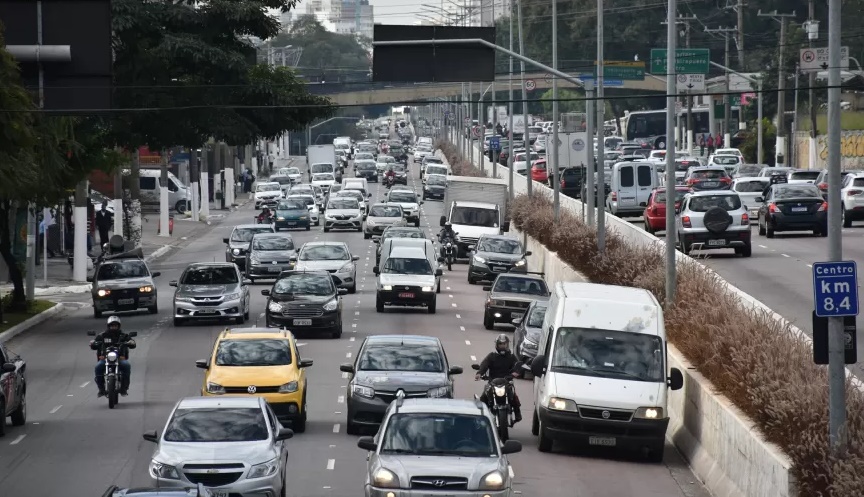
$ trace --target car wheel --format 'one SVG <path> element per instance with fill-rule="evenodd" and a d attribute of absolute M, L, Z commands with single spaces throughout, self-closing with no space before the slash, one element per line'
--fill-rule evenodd
<path fill-rule="evenodd" d="M 663 462 L 664 458 L 665 442 L 661 441 L 652 445 L 648 452 L 647 456 L 647 460 L 652 463 L 656 463 L 659 464 Z"/>
<path fill-rule="evenodd" d="M 852 218 L 849 214 L 846 209 L 841 209 L 842 226 L 845 228 L 851 228 L 852 226 Z"/>
<path fill-rule="evenodd" d="M 819 230 L 819 236 L 823 237 L 827 237 L 828 236 L 828 232 L 827 225 Z"/>
<path fill-rule="evenodd" d="M 766 237 L 769 238 L 774 238 L 775 232 L 773 228 L 768 227 L 766 220 Z"/>
<path fill-rule="evenodd" d="M 292 430 L 296 433 L 302 433 L 306 431 L 307 413 L 307 409 L 305 396 L 304 395 L 302 410 L 301 415 L 292 422 Z"/>
<path fill-rule="evenodd" d="M 311 224 L 307 224 L 305 227 L 306 232 L 307 231 L 310 231 L 311 227 Z"/>
<path fill-rule="evenodd" d="M 437 284 L 436 293 L 439 294 L 441 293 L 441 283 L 440 278 Z"/>
<path fill-rule="evenodd" d="M 379 296 L 376 296 L 376 312 L 380 313 L 384 312 L 384 303 Z"/>
<path fill-rule="evenodd" d="M 365 233 L 364 231 L 364 239 L 371 239 L 371 234 L 369 233 Z"/>
<path fill-rule="evenodd" d="M 416 227 L 420 227 L 420 221 L 419 218 L 416 222 L 415 220 L 414 226 Z"/>
<path fill-rule="evenodd" d="M 428 313 L 431 314 L 435 314 L 436 312 L 437 299 L 433 298 L 431 302 L 428 305 Z"/>
<path fill-rule="evenodd" d="M 761 237 L 766 235 L 766 230 L 761 221 L 761 217 L 757 219 L 758 227 L 758 233 Z"/>
<path fill-rule="evenodd" d="M 328 233 L 330 230 L 331 229 L 326 227 L 326 225 L 323 229 L 324 234 L 325 233 Z"/>
<path fill-rule="evenodd" d="M 543 452 L 551 452 L 553 447 L 553 439 L 549 438 L 544 428 L 538 418 L 538 451 Z"/>
<path fill-rule="evenodd" d="M 154 304 L 153 306 L 147 308 L 150 314 L 157 314 L 158 312 L 158 304 Z"/>
<path fill-rule="evenodd" d="M 349 412 L 348 418 L 349 416 L 349 420 L 347 420 L 346 421 L 346 433 L 349 435 L 357 435 L 361 432 L 360 431 L 359 427 L 354 423 L 350 421 L 351 416 Z"/>
<path fill-rule="evenodd" d="M 242 315 L 235 318 L 236 325 L 237 324 L 243 324 L 245 321 L 244 315 L 243 317 Z"/>
<path fill-rule="evenodd" d="M 181 318 L 176 318 L 176 317 L 173 319 L 173 323 L 175 327 L 179 327 L 181 326 L 186 322 Z"/>
<path fill-rule="evenodd" d="M 102 317 L 102 312 L 97 310 L 94 305 L 94 318 L 98 318 L 97 319 Z"/>
<path fill-rule="evenodd" d="M 495 324 L 493 319 L 492 316 L 487 313 L 484 313 L 483 324 L 485 329 L 489 330 L 493 330 Z"/>
<path fill-rule="evenodd" d="M 0 421 L 0 434 L 0 438 L 2 438 L 5 434 L 6 426 L 5 419 L 5 415 L 2 420 L 1 418 Z M 0 401 L 0 413 L 5 413 L 5 403 L 1 398 Z"/>
<path fill-rule="evenodd" d="M 348 289 L 348 293 L 351 294 L 355 294 L 357 290 L 357 288 L 356 283 Z"/>
<path fill-rule="evenodd" d="M 26 389 L 22 393 L 22 397 L 20 402 L 16 410 L 12 412 L 11 417 L 11 422 L 13 426 L 23 426 L 26 422 Z"/>
<path fill-rule="evenodd" d="M 650 234 L 654 235 L 657 233 L 656 232 L 651 226 L 647 219 L 648 218 L 643 218 L 644 228 L 645 231 Z"/>
<path fill-rule="evenodd" d="M 741 248 L 739 253 L 744 257 L 751 257 L 752 253 L 752 245 L 748 244 Z"/>
<path fill-rule="evenodd" d="M 362 227 L 358 227 L 357 230 L 358 232 L 362 232 L 363 231 Z"/>

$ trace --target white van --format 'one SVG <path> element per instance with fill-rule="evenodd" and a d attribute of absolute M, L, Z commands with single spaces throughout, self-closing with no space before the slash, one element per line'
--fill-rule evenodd
<path fill-rule="evenodd" d="M 383 266 L 391 251 L 399 247 L 414 247 L 423 249 L 430 264 L 433 270 L 440 268 L 442 259 L 439 255 L 439 253 L 434 244 L 433 240 L 424 238 L 411 238 L 392 237 L 385 239 L 381 248 L 379 266 Z M 441 278 L 436 275 L 436 293 L 440 293 L 441 289 Z"/>
<path fill-rule="evenodd" d="M 350 189 L 363 190 L 364 194 L 369 191 L 367 178 L 347 178 L 342 180 L 342 189 Z"/>
<path fill-rule="evenodd" d="M 139 181 L 140 197 L 142 205 L 159 207 L 160 203 L 160 187 L 159 183 L 161 176 L 161 169 L 139 169 Z M 169 209 L 174 210 L 179 213 L 185 213 L 191 204 L 192 194 L 190 190 L 172 173 L 168 170 Z M 213 180 L 218 182 L 218 174 Z"/>
<path fill-rule="evenodd" d="M 653 461 L 662 461 L 668 423 L 667 390 L 678 390 L 684 385 L 681 371 L 667 366 L 667 346 L 662 307 L 650 291 L 631 287 L 559 281 L 554 287 L 542 326 L 538 354 L 531 364 L 534 381 L 534 405 L 532 432 L 539 437 L 538 443 L 540 452 L 550 452 L 554 441 L 559 440 L 591 446 L 610 447 L 647 451 Z"/>
<path fill-rule="evenodd" d="M 610 192 L 606 200 L 606 210 L 617 216 L 624 215 L 641 215 L 648 201 L 651 191 L 659 185 L 656 169 L 656 164 L 649 162 L 619 162 L 613 167 Z"/>

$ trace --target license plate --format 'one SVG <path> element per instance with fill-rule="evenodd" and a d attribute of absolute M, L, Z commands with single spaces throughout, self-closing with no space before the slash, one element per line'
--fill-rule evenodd
<path fill-rule="evenodd" d="M 200 310 L 199 309 L 198 314 L 208 314 L 206 315 L 216 314 L 219 312 L 215 310 Z"/>
<path fill-rule="evenodd" d="M 719 183 L 715 182 L 704 182 L 703 181 L 702 186 L 708 188 L 717 187 Z"/>
<path fill-rule="evenodd" d="M 293 325 L 298 326 L 311 326 L 312 324 L 312 320 L 310 319 L 294 319 L 293 321 Z"/>
<path fill-rule="evenodd" d="M 792 207 L 791 210 L 793 212 L 807 212 L 809 208 L 805 207 Z"/>
<path fill-rule="evenodd" d="M 711 246 L 725 246 L 726 244 L 726 240 L 724 239 L 717 239 L 713 240 L 708 240 L 708 245 Z"/>
<path fill-rule="evenodd" d="M 281 267 L 269 267 L 268 270 L 268 272 L 273 273 L 278 273 L 282 271 Z"/>
<path fill-rule="evenodd" d="M 611 447 L 616 446 L 616 438 L 612 437 L 589 437 L 588 440 L 589 445 L 602 446 L 609 446 Z"/>
<path fill-rule="evenodd" d="M 492 268 L 493 272 L 501 272 L 506 268 L 498 266 L 493 266 Z"/>
<path fill-rule="evenodd" d="M 403 293 L 399 293 L 399 297 L 402 298 L 414 298 L 416 294 L 412 293 L 404 292 Z"/>
<path fill-rule="evenodd" d="M 516 319 L 521 319 L 524 315 L 524 313 L 511 313 L 511 319 L 515 320 Z"/>
<path fill-rule="evenodd" d="M 289 226 L 296 226 L 297 222 L 289 221 L 289 222 L 285 223 Z"/>
<path fill-rule="evenodd" d="M 218 490 L 208 489 L 210 493 L 213 497 L 229 497 L 229 492 L 225 490 Z"/>
<path fill-rule="evenodd" d="M 117 305 L 131 305 L 135 303 L 135 299 L 133 298 L 128 298 L 126 299 L 118 299 L 117 303 L 119 304 Z"/>

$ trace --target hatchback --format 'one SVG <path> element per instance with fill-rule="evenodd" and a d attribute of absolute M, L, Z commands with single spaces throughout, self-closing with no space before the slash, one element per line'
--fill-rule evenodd
<path fill-rule="evenodd" d="M 731 187 L 732 180 L 728 172 L 722 167 L 715 167 L 710 166 L 706 167 L 694 167 L 689 169 L 684 182 L 686 186 L 696 191 L 729 190 Z"/>
<path fill-rule="evenodd" d="M 666 208 L 667 196 L 665 187 L 660 187 L 653 190 L 648 200 L 643 216 L 644 228 L 648 233 L 655 234 L 659 231 L 666 231 Z M 677 186 L 675 188 L 675 209 L 680 208 L 681 201 L 687 193 L 691 192 L 690 188 Z"/>
<path fill-rule="evenodd" d="M 702 191 L 686 195 L 676 216 L 677 239 L 682 253 L 689 254 L 694 248 L 702 250 L 725 248 L 733 248 L 735 253 L 749 258 L 752 252 L 750 224 L 749 216 L 738 194 L 731 191 Z"/>

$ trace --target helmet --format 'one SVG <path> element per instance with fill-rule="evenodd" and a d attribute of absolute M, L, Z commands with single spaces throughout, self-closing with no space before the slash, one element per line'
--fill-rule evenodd
<path fill-rule="evenodd" d="M 116 324 L 118 328 L 121 326 L 121 321 L 119 317 L 117 316 L 110 316 L 107 321 L 107 327 L 110 329 L 112 325 Z"/>
<path fill-rule="evenodd" d="M 496 351 L 500 354 L 505 354 L 509 352 L 510 346 L 510 340 L 507 335 L 502 333 L 503 334 L 499 334 L 495 341 Z"/>
<path fill-rule="evenodd" d="M 452 227 L 452 223 L 448 221 L 448 222 L 445 223 L 445 227 L 449 227 L 448 228 Z"/>

